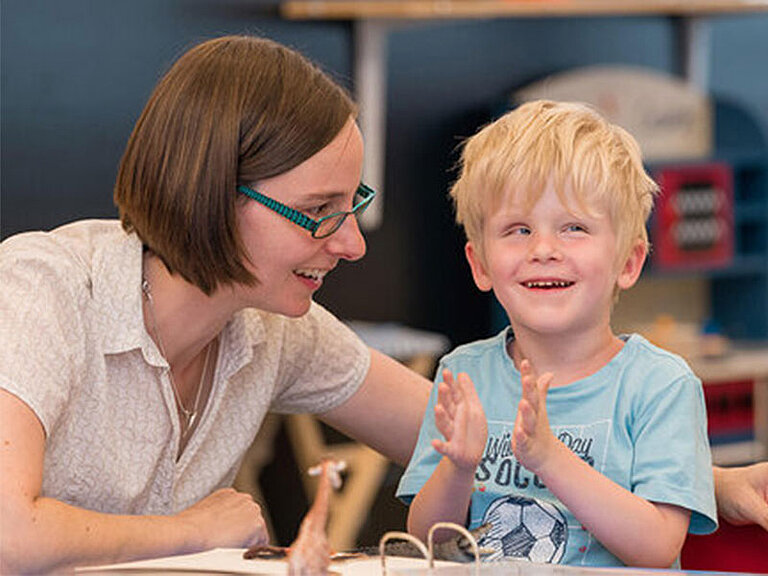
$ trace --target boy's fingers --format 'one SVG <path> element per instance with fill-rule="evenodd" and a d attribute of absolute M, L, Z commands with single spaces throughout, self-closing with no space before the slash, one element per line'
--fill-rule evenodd
<path fill-rule="evenodd" d="M 438 389 L 438 405 L 443 406 L 447 413 L 451 418 L 455 418 L 456 404 L 453 395 L 448 384 L 444 382 L 440 382 Z"/>
<path fill-rule="evenodd" d="M 512 448 L 515 455 L 519 457 L 521 451 L 525 451 L 527 446 L 528 436 L 525 431 L 521 415 L 519 410 L 518 418 L 515 423 L 513 431 L 513 435 Z"/>
<path fill-rule="evenodd" d="M 448 370 L 444 370 L 442 375 L 443 377 L 443 382 L 448 386 L 448 390 L 452 391 L 455 386 L 455 383 L 452 372 Z"/>
<path fill-rule="evenodd" d="M 438 430 L 446 439 L 450 439 L 453 433 L 453 421 L 448 415 L 443 407 L 439 405 L 435 407 L 435 423 Z"/>
<path fill-rule="evenodd" d="M 446 455 L 447 449 L 446 443 L 442 441 L 437 439 L 433 439 L 432 441 L 432 445 L 435 450 L 439 453 L 443 455 Z"/>
<path fill-rule="evenodd" d="M 539 398 L 538 387 L 536 381 L 532 375 L 528 374 L 522 378 L 522 399 L 528 402 L 534 410 L 539 410 Z"/>
<path fill-rule="evenodd" d="M 532 405 L 525 401 L 521 401 L 518 411 L 521 429 L 527 436 L 531 436 L 535 431 L 537 419 L 537 413 Z"/>
<path fill-rule="evenodd" d="M 454 378 L 452 373 L 448 370 L 443 370 L 443 379 L 447 386 L 453 402 L 457 404 L 460 400 L 460 393 L 458 389 L 458 386 Z"/>
<path fill-rule="evenodd" d="M 441 405 L 445 405 L 451 403 L 450 392 L 448 386 L 445 382 L 440 382 L 438 385 L 438 389 L 437 404 Z"/>
<path fill-rule="evenodd" d="M 459 374 L 456 378 L 452 379 L 451 391 L 452 397 L 453 402 L 458 405 L 463 401 L 464 395 L 460 381 L 461 381 L 461 375 Z"/>
<path fill-rule="evenodd" d="M 476 390 L 472 381 L 468 374 L 464 373 L 460 373 L 457 378 L 458 380 L 458 387 L 462 395 L 465 399 L 472 400 L 476 399 L 479 401 Z"/>
<path fill-rule="evenodd" d="M 546 402 L 546 396 L 555 376 L 549 372 L 541 376 L 538 381 L 538 385 L 539 395 L 543 404 Z"/>

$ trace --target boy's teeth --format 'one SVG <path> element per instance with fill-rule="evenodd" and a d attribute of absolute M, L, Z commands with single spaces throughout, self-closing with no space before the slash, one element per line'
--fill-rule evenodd
<path fill-rule="evenodd" d="M 574 283 L 567 281 L 534 281 L 525 283 L 526 287 L 531 288 L 564 288 L 569 286 Z"/>

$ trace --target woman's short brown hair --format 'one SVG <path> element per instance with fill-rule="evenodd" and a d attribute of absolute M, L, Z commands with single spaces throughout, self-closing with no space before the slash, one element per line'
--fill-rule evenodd
<path fill-rule="evenodd" d="M 294 168 L 328 145 L 357 110 L 347 93 L 316 66 L 299 53 L 268 39 L 246 36 L 229 36 L 203 42 L 182 55 L 157 85 L 134 128 L 121 161 L 114 192 L 123 227 L 130 232 L 135 231 L 145 245 L 159 257 L 169 269 L 210 295 L 219 284 L 252 283 L 258 281 L 246 267 L 246 252 L 240 240 L 236 221 L 237 185 L 273 177 Z"/>

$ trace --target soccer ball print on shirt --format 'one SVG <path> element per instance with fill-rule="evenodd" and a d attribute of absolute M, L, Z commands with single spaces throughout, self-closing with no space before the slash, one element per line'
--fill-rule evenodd
<path fill-rule="evenodd" d="M 483 560 L 519 559 L 539 563 L 578 563 L 593 546 L 593 538 L 547 488 L 537 476 L 522 466 L 511 450 L 511 438 L 514 421 L 489 419 L 486 449 L 475 473 L 475 486 L 471 506 L 470 523 L 473 527 L 491 523 L 491 530 L 477 543 L 491 552 Z M 585 462 L 603 473 L 609 432 L 611 424 L 609 420 L 598 420 L 586 424 L 553 426 L 552 430 L 556 437 Z"/>
<path fill-rule="evenodd" d="M 549 563 L 558 563 L 564 554 L 568 531 L 566 519 L 561 511 L 553 504 L 549 502 L 520 496 L 506 496 L 497 499 L 487 508 L 482 524 L 491 524 L 491 529 L 478 543 L 481 547 L 494 551 L 487 556 L 487 560 L 495 560 L 507 557 L 521 558 L 532 562 Z"/>

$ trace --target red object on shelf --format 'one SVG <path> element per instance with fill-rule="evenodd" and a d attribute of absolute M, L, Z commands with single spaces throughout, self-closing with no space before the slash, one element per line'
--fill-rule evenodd
<path fill-rule="evenodd" d="M 696 570 L 759 573 L 768 573 L 768 532 L 756 525 L 742 526 L 734 526 L 720 519 L 719 529 L 711 535 L 688 535 L 681 554 L 681 566 L 683 570 Z"/>
<path fill-rule="evenodd" d="M 654 214 L 652 229 L 653 250 L 651 254 L 654 265 L 660 269 L 711 269 L 726 266 L 733 261 L 734 247 L 733 179 L 731 166 L 721 163 L 664 167 L 656 172 L 655 177 L 662 190 Z"/>
<path fill-rule="evenodd" d="M 738 380 L 740 381 L 710 383 L 704 382 L 703 387 L 707 411 L 709 436 L 715 439 L 720 436 L 744 433 L 752 433 L 754 426 L 754 382 L 750 380 Z"/>

